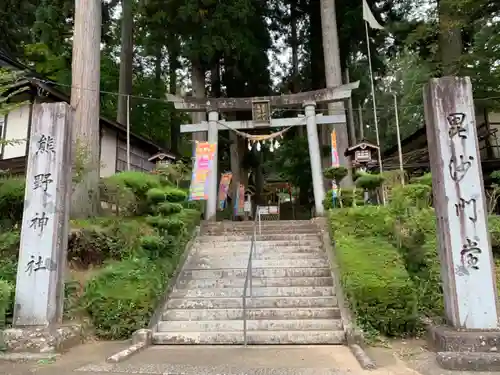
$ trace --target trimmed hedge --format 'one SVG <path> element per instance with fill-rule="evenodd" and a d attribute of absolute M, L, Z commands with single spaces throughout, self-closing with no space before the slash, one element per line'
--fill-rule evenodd
<path fill-rule="evenodd" d="M 97 275 L 89 281 L 85 289 L 83 299 L 86 310 L 89 314 L 97 336 L 104 339 L 126 339 L 137 329 L 145 327 L 148 323 L 156 306 L 157 301 L 163 290 L 164 283 L 172 268 L 169 262 L 164 264 L 144 258 L 138 258 L 110 264 Z"/>
<path fill-rule="evenodd" d="M 186 197 L 186 192 L 175 188 L 151 188 L 144 195 L 149 201 L 151 211 L 161 215 L 141 218 L 140 224 L 149 228 L 148 233 L 130 233 L 125 238 L 134 237 L 137 239 L 122 245 L 122 252 L 130 254 L 129 258 L 109 264 L 94 276 L 86 286 L 81 301 L 82 306 L 89 315 L 97 336 L 104 339 L 126 339 L 135 331 L 147 325 L 165 290 L 166 284 L 177 266 L 194 228 L 200 220 L 200 211 L 184 209 L 177 202 Z M 160 205 L 163 209 L 159 210 Z"/>
<path fill-rule="evenodd" d="M 381 238 L 369 237 L 362 239 L 352 235 L 338 234 L 334 236 L 337 244 L 336 253 L 341 271 L 341 278 L 344 292 L 359 323 L 365 330 L 374 329 L 389 336 L 398 336 L 416 332 L 419 328 L 417 309 L 417 298 L 414 286 L 396 249 Z"/>

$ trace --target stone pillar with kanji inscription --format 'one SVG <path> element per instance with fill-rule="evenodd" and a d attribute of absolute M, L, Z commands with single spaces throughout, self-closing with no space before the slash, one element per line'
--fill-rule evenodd
<path fill-rule="evenodd" d="M 438 250 L 440 256 L 446 318 L 449 325 L 456 329 L 483 330 L 492 330 L 498 328 L 497 295 L 494 273 L 494 265 L 487 223 L 487 216 L 480 155 L 479 151 L 471 83 L 468 77 L 446 77 L 438 79 L 432 79 L 424 91 L 425 113 L 432 177 L 434 204 L 437 220 Z"/>
<path fill-rule="evenodd" d="M 72 109 L 67 103 L 34 104 L 27 162 L 25 197 L 16 285 L 14 316 L 14 325 L 19 327 L 28 326 L 47 326 L 62 323 L 64 295 L 64 273 L 66 264 L 69 222 L 69 211 L 71 188 L 71 127 Z"/>

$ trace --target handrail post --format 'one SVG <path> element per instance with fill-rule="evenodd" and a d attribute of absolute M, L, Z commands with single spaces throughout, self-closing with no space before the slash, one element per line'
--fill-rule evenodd
<path fill-rule="evenodd" d="M 259 233 L 261 233 L 260 224 L 260 213 L 254 216 L 253 229 L 253 234 L 252 234 L 250 250 L 247 267 L 245 279 L 243 287 L 242 303 L 243 333 L 243 343 L 246 347 L 248 342 L 247 335 L 247 288 L 250 287 L 250 298 L 253 298 L 253 259 L 254 251 L 256 251 L 257 235 L 257 219 L 259 222 Z M 258 205 L 256 209 L 258 213 Z"/>
<path fill-rule="evenodd" d="M 244 296 L 243 299 L 243 305 L 242 303 L 243 311 L 243 336 L 244 346 L 248 345 L 247 344 L 247 323 L 246 304 L 246 296 Z"/>

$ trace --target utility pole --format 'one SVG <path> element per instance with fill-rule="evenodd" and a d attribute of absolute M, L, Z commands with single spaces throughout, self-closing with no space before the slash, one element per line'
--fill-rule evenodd
<path fill-rule="evenodd" d="M 78 175 L 78 180 L 72 195 L 71 210 L 71 217 L 86 218 L 98 215 L 100 204 L 98 195 L 100 160 L 99 144 L 100 136 L 99 116 L 100 108 L 99 100 L 100 90 L 100 52 L 102 11 L 101 6 L 101 0 L 75 0 L 75 12 L 73 40 L 71 106 L 74 110 L 72 129 L 73 149 L 73 156 Z"/>
<path fill-rule="evenodd" d="M 347 103 L 348 107 L 347 112 L 347 116 L 350 142 L 350 146 L 354 146 L 356 143 L 356 134 L 355 130 L 354 113 L 353 107 L 352 96 L 348 99 Z M 344 72 L 345 78 L 345 83 L 348 84 L 350 83 L 350 79 L 349 68 L 346 68 Z"/>
<path fill-rule="evenodd" d="M 403 185 L 404 185 L 404 170 L 403 165 L 402 148 L 400 132 L 399 118 L 397 97 L 396 93 L 392 93 L 394 99 L 395 117 L 396 127 L 397 143 L 398 147 L 399 165 L 401 174 L 400 178 Z"/>
<path fill-rule="evenodd" d="M 364 139 L 364 131 L 363 114 L 362 106 L 360 103 L 358 108 L 359 118 L 359 123 L 360 129 L 359 127 L 360 133 L 360 141 L 363 141 Z"/>

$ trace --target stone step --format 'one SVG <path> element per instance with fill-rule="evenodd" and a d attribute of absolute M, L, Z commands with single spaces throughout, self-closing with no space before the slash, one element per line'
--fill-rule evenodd
<path fill-rule="evenodd" d="M 253 277 L 264 277 L 268 278 L 281 277 L 327 277 L 331 276 L 331 272 L 329 268 L 325 267 L 321 268 L 299 267 L 289 268 L 258 268 L 253 265 L 252 274 Z M 244 268 L 226 269 L 206 269 L 190 270 L 184 269 L 181 274 L 181 278 L 200 279 L 211 279 L 234 278 L 232 277 L 241 278 L 246 278 L 247 269 L 246 265 Z"/>
<path fill-rule="evenodd" d="M 342 344 L 346 341 L 344 331 L 250 331 L 247 335 L 247 344 L 299 344 Z M 243 344 L 243 332 L 189 332 L 177 333 L 157 332 L 153 334 L 153 343 L 159 345 L 190 345 L 203 344 L 208 345 L 212 344 L 239 345 Z"/>
<path fill-rule="evenodd" d="M 257 228 L 256 234 L 257 236 L 262 235 L 266 236 L 270 236 L 282 234 L 309 235 L 318 235 L 318 229 L 290 228 L 278 228 L 266 229 L 262 228 L 260 232 Z M 252 237 L 254 232 L 253 228 L 247 230 L 208 230 L 200 232 L 200 236 L 201 235 L 205 237 L 226 236 L 241 236 Z"/>
<path fill-rule="evenodd" d="M 343 330 L 342 321 L 330 319 L 292 320 L 281 319 L 279 320 L 247 320 L 247 331 L 264 331 L 268 330 L 277 331 L 302 331 Z M 243 332 L 244 320 L 215 320 L 213 321 L 160 321 L 157 327 L 159 332 L 230 332 L 234 331 L 239 332 Z"/>
<path fill-rule="evenodd" d="M 327 261 L 327 257 L 325 253 L 289 253 L 284 251 L 276 252 L 272 251 L 262 252 L 256 253 L 252 253 L 252 260 L 295 260 L 300 259 L 305 260 L 309 260 L 313 259 Z M 203 261 L 224 260 L 229 262 L 235 260 L 248 262 L 250 253 L 248 249 L 246 252 L 231 253 L 205 252 L 198 251 L 192 254 L 193 259 L 195 256 L 198 261 Z"/>
<path fill-rule="evenodd" d="M 281 278 L 252 278 L 252 287 L 277 287 L 320 286 L 328 286 L 333 287 L 333 281 L 332 277 L 287 277 Z M 242 278 L 208 279 L 198 279 L 200 280 L 184 279 L 180 278 L 176 285 L 176 289 L 212 288 L 231 288 L 238 287 L 242 288 L 246 279 Z"/>
<path fill-rule="evenodd" d="M 273 221 L 261 220 L 260 222 L 262 226 L 273 227 L 317 227 L 315 224 L 308 220 L 287 220 Z M 253 221 L 235 222 L 230 221 L 222 222 L 208 222 L 206 221 L 201 223 L 201 228 L 245 228 L 252 227 L 256 223 L 252 220 Z"/>
<path fill-rule="evenodd" d="M 253 287 L 252 292 L 252 297 L 273 297 L 277 298 L 282 297 L 310 297 L 331 296 L 335 295 L 333 287 Z M 243 292 L 243 288 L 225 288 L 213 289 L 209 288 L 193 289 L 180 289 L 174 288 L 170 295 L 171 298 L 231 298 L 242 297 Z M 250 296 L 250 289 L 247 289 L 247 296 Z"/>
<path fill-rule="evenodd" d="M 340 308 L 324 307 L 293 307 L 291 308 L 271 308 L 247 309 L 247 318 L 255 320 L 264 319 L 341 319 Z M 230 308 L 226 309 L 169 309 L 163 313 L 162 320 L 166 321 L 185 320 L 191 321 L 206 320 L 224 320 L 243 319 L 243 310 L 240 308 Z"/>
<path fill-rule="evenodd" d="M 283 233 L 279 233 L 271 234 L 263 234 L 261 235 L 257 234 L 256 239 L 258 242 L 269 241 L 277 241 L 282 240 L 299 242 L 311 240 L 319 240 L 319 237 L 317 233 L 309 234 L 301 234 Z M 233 242 L 251 241 L 252 235 L 235 235 L 231 234 L 226 236 L 199 236 L 199 242 L 228 242 L 226 241 Z"/>
<path fill-rule="evenodd" d="M 244 249 L 249 249 L 252 243 L 250 239 L 245 241 L 211 240 L 210 237 L 200 237 L 194 242 L 193 248 L 197 249 L 201 248 L 206 249 L 216 249 L 218 250 L 227 248 Z M 299 248 L 322 248 L 322 242 L 318 239 L 313 240 L 302 240 L 298 241 L 282 240 L 257 241 L 257 248 L 278 248 L 282 247 Z"/>
<path fill-rule="evenodd" d="M 201 235 L 222 235 L 242 233 L 245 234 L 253 234 L 255 229 L 257 234 L 280 233 L 318 233 L 319 231 L 318 227 L 314 226 L 287 226 L 279 225 L 281 226 L 274 225 L 274 226 L 262 224 L 260 229 L 258 225 L 254 228 L 253 226 L 241 227 L 232 227 L 210 228 L 201 228 Z"/>
<path fill-rule="evenodd" d="M 247 308 L 251 309 L 270 308 L 338 308 L 338 302 L 336 296 L 322 296 L 318 297 L 269 297 L 247 298 L 246 301 Z M 169 309 L 182 309 L 186 310 L 199 309 L 240 309 L 244 306 L 242 296 L 233 298 L 172 298 L 168 300 L 166 305 L 167 313 Z"/>
<path fill-rule="evenodd" d="M 306 268 L 304 267 L 313 268 L 324 268 L 329 266 L 328 262 L 324 259 L 285 259 L 281 260 L 252 260 L 252 267 L 259 268 L 275 269 L 284 268 Z M 247 268 L 248 264 L 248 259 L 239 258 L 230 260 L 221 259 L 199 260 L 195 257 L 190 258 L 184 266 L 185 270 L 221 269 Z"/>
<path fill-rule="evenodd" d="M 287 246 L 277 246 L 273 247 L 267 246 L 262 246 L 265 244 L 261 243 L 256 246 L 253 252 L 255 255 L 282 254 L 289 254 L 293 255 L 298 254 L 313 254 L 311 255 L 320 254 L 325 255 L 324 250 L 319 246 L 298 246 L 293 245 Z M 250 246 L 223 247 L 217 248 L 209 248 L 198 246 L 192 246 L 192 254 L 209 255 L 222 255 L 220 256 L 229 255 L 248 255 L 250 250 Z"/>

